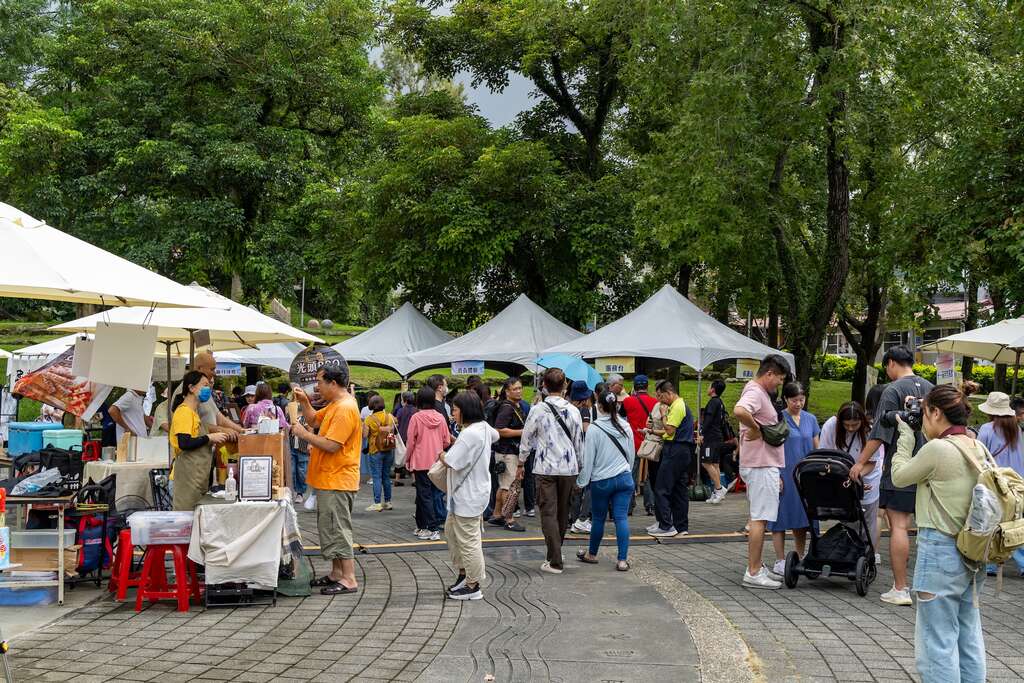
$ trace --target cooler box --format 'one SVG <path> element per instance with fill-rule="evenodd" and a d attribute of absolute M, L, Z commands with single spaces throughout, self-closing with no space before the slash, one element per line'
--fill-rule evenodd
<path fill-rule="evenodd" d="M 51 423 L 35 422 L 10 422 L 9 427 L 8 445 L 7 452 L 10 457 L 40 451 L 43 446 L 43 432 L 53 430 L 55 425 Z"/>
<path fill-rule="evenodd" d="M 42 443 L 44 447 L 52 447 L 67 450 L 71 450 L 73 446 L 77 450 L 81 450 L 83 443 L 83 433 L 81 430 L 69 429 L 53 429 L 42 432 Z"/>
<path fill-rule="evenodd" d="M 132 545 L 185 544 L 190 542 L 193 520 L 193 511 L 140 511 L 132 514 L 127 518 L 131 531 Z"/>
<path fill-rule="evenodd" d="M 58 530 L 54 529 L 36 529 L 32 530 L 11 530 L 10 535 L 12 549 L 57 549 L 59 542 Z M 65 549 L 75 544 L 76 531 L 74 528 L 64 529 L 64 543 Z"/>

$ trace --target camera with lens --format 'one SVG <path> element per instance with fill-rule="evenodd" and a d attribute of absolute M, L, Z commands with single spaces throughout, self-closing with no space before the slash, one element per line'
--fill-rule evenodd
<path fill-rule="evenodd" d="M 915 397 L 908 397 L 905 406 L 904 410 L 895 410 L 884 413 L 881 420 L 883 425 L 888 428 L 895 428 L 897 425 L 897 416 L 901 419 L 914 431 L 920 431 L 923 424 L 923 399 Z"/>

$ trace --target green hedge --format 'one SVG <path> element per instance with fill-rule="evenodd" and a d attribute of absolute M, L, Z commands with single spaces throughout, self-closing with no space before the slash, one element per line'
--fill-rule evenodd
<path fill-rule="evenodd" d="M 820 358 L 817 367 L 818 371 L 817 379 L 825 379 L 852 382 L 856 363 L 855 359 L 846 357 L 826 354 Z M 982 392 L 987 393 L 994 390 L 994 382 L 995 368 L 991 366 L 980 366 L 976 365 L 973 370 L 973 380 L 981 385 Z M 915 374 L 934 383 L 936 378 L 936 369 L 935 365 L 915 364 L 913 367 Z M 879 383 L 886 383 L 888 380 L 881 366 L 876 364 L 875 368 L 879 371 Z M 1009 368 L 1007 372 L 1007 383 L 1012 382 L 1013 368 Z M 957 372 L 962 369 L 957 365 Z"/>

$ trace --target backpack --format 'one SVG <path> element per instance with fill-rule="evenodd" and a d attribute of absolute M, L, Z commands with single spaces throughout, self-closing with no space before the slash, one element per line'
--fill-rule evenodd
<path fill-rule="evenodd" d="M 978 476 L 967 518 L 963 527 L 956 537 L 957 548 L 965 559 L 978 566 L 990 563 L 1003 564 L 1015 550 L 1024 547 L 1024 478 L 1012 469 L 998 466 L 989 452 L 983 447 L 983 463 L 980 464 L 957 444 L 950 440 L 973 469 L 977 470 Z"/>
<path fill-rule="evenodd" d="M 499 406 L 500 408 L 500 403 L 494 399 L 489 399 L 484 407 L 484 412 L 485 420 L 489 425 L 493 427 L 495 426 Z"/>
<path fill-rule="evenodd" d="M 395 449 L 397 442 L 395 431 L 385 432 L 381 429 L 385 426 L 392 426 L 396 424 L 392 419 L 386 419 L 384 426 L 379 422 L 375 416 L 371 416 L 379 428 L 376 433 L 374 442 L 378 452 L 389 451 Z"/>

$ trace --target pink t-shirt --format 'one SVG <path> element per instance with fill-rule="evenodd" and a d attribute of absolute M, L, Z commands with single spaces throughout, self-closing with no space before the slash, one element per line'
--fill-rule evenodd
<path fill-rule="evenodd" d="M 750 429 L 740 422 L 740 467 L 785 467 L 784 446 L 770 446 L 762 439 L 751 441 L 746 440 L 746 434 Z M 778 422 L 778 415 L 770 396 L 764 388 L 752 379 L 746 384 L 736 405 L 745 408 L 759 425 L 771 425 Z"/>

